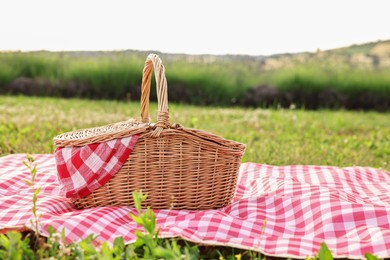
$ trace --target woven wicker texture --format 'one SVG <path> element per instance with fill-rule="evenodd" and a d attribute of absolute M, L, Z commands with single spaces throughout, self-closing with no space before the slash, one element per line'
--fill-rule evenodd
<path fill-rule="evenodd" d="M 245 149 L 245 145 L 204 131 L 185 128 L 178 124 L 170 124 L 169 120 L 167 86 L 164 67 L 159 57 L 153 53 L 146 58 L 142 81 L 141 110 L 141 122 L 135 119 L 94 128 L 78 130 L 60 135 L 54 138 L 54 142 L 57 147 L 74 146 L 81 146 L 92 143 L 102 142 L 135 134 L 141 134 L 129 158 L 118 173 L 103 186 L 84 198 L 75 200 L 74 204 L 79 208 L 114 205 L 127 206 L 133 206 L 132 191 L 140 190 L 148 195 L 143 205 L 158 209 L 210 209 L 223 207 L 229 203 L 234 194 L 241 160 Z M 158 108 L 157 123 L 153 124 L 149 122 L 149 100 L 152 70 L 154 69 L 157 90 Z"/>

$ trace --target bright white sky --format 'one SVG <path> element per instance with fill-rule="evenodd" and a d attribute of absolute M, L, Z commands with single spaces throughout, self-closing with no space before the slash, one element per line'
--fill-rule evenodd
<path fill-rule="evenodd" d="M 116 50 L 127 49 L 150 50 L 173 53 L 204 54 L 236 54 L 265 55 L 289 52 L 314 51 L 318 48 L 326 49 L 373 41 L 390 39 L 390 0 L 260 0 L 256 1 L 240 0 L 235 1 L 203 0 L 149 0 L 145 1 L 121 0 L 94 1 L 80 0 L 0 0 L 0 50 Z"/>

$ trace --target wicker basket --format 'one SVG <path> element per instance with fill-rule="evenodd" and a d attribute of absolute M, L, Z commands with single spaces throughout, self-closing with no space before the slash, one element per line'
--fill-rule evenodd
<path fill-rule="evenodd" d="M 208 209 L 219 208 L 229 204 L 235 191 L 240 164 L 245 149 L 245 145 L 199 130 L 185 128 L 178 124 L 170 124 L 169 120 L 167 90 L 167 82 L 165 76 L 165 69 L 159 57 L 153 53 L 146 58 L 142 81 L 141 110 L 141 122 L 135 119 L 104 126 L 65 133 L 55 137 L 54 142 L 56 147 L 79 146 L 111 140 L 136 134 L 140 136 L 129 158 L 122 167 L 106 184 L 85 197 L 73 201 L 77 208 L 86 208 L 112 205 L 133 206 L 132 191 L 139 190 L 148 195 L 143 206 L 150 206 L 155 209 Z M 149 103 L 151 76 L 154 67 L 158 102 L 158 111 L 157 124 L 149 123 Z"/>

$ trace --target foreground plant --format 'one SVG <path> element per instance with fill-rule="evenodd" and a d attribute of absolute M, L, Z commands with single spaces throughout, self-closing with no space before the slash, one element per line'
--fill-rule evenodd
<path fill-rule="evenodd" d="M 25 182 L 33 191 L 32 205 L 32 209 L 33 219 L 30 219 L 31 224 L 35 230 L 36 236 L 38 239 L 40 235 L 39 226 L 39 219 L 41 218 L 41 214 L 38 215 L 37 210 L 37 203 L 38 195 L 41 191 L 41 187 L 37 188 L 35 184 L 35 180 L 37 172 L 36 164 L 34 162 L 35 160 L 31 155 L 27 154 L 26 156 L 28 160 L 23 162 L 23 163 L 30 171 L 31 175 L 31 179 L 29 180 L 25 180 Z"/>
<path fill-rule="evenodd" d="M 148 207 L 144 212 L 141 207 L 142 203 L 146 198 L 146 195 L 143 195 L 142 192 L 133 192 L 133 198 L 138 215 L 130 214 L 130 215 L 135 222 L 144 228 L 145 233 L 138 230 L 134 231 L 137 239 L 134 244 L 129 245 L 128 249 L 134 258 L 138 260 L 139 253 L 139 249 L 142 249 L 143 258 L 150 259 L 199 259 L 199 250 L 197 246 L 190 247 L 187 243 L 183 249 L 175 240 L 161 239 L 158 238 L 159 229 L 156 230 L 156 220 L 154 212 Z"/>
<path fill-rule="evenodd" d="M 17 260 L 22 259 L 35 259 L 35 252 L 31 249 L 29 237 L 23 239 L 21 233 L 16 231 L 10 231 L 5 235 L 0 233 L 0 259 L 13 259 Z"/>

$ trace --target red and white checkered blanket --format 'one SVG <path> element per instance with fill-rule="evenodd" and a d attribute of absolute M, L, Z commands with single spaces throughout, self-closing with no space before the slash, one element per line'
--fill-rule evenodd
<path fill-rule="evenodd" d="M 316 254 L 322 242 L 326 242 L 335 257 L 362 258 L 368 252 L 383 258 L 390 257 L 390 174 L 382 170 L 366 167 L 355 167 L 341 168 L 326 166 L 274 166 L 251 163 L 244 163 L 241 167 L 236 193 L 231 204 L 219 210 L 189 211 L 183 210 L 156 210 L 155 214 L 161 237 L 181 237 L 187 240 L 207 245 L 223 245 L 259 251 L 269 255 L 284 257 L 303 258 Z M 128 244 L 135 241 L 134 231 L 141 228 L 131 220 L 128 213 L 136 213 L 135 209 L 127 207 L 101 207 L 77 211 L 68 200 L 60 194 L 60 190 L 56 175 L 56 167 L 53 154 L 35 155 L 38 172 L 36 178 L 37 186 L 43 186 L 38 198 L 37 208 L 42 215 L 39 223 L 42 234 L 48 235 L 47 229 L 50 224 L 58 231 L 64 229 L 68 241 L 76 241 L 86 237 L 90 234 L 98 234 L 97 242 L 107 241 L 112 243 L 116 237 L 122 236 Z M 23 153 L 0 158 L 0 230 L 15 228 L 30 227 L 32 190 L 23 181 L 30 178 L 29 170 L 21 163 L 27 158 Z"/>
<path fill-rule="evenodd" d="M 58 174 L 58 178 L 61 185 L 61 189 L 67 198 L 82 198 L 90 194 L 97 189 L 101 187 L 113 177 L 118 172 L 129 157 L 138 139 L 139 135 L 124 137 L 126 138 L 114 139 L 106 142 L 90 144 L 80 147 L 69 147 L 57 148 L 55 152 L 55 156 Z"/>

